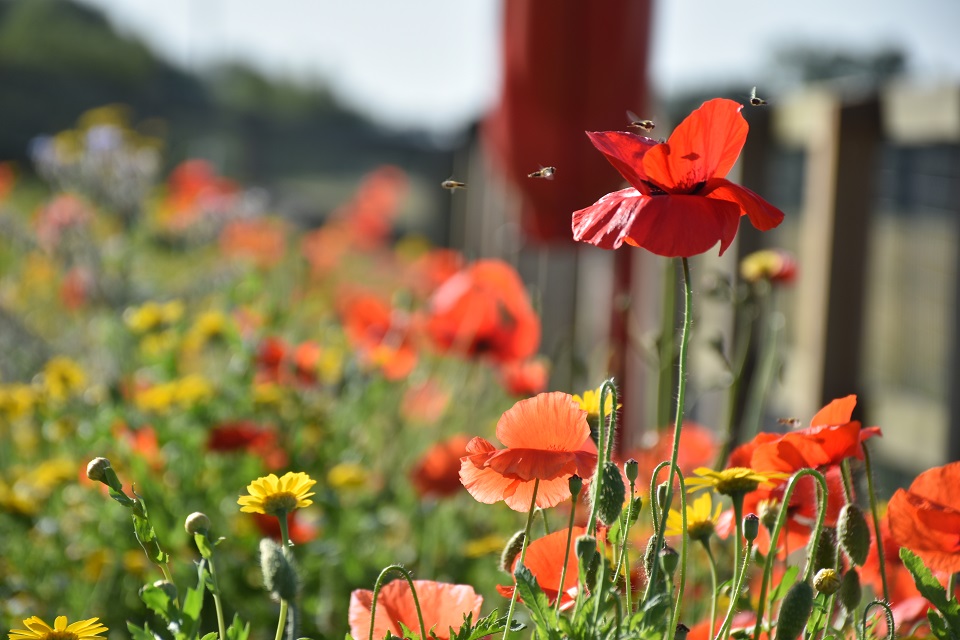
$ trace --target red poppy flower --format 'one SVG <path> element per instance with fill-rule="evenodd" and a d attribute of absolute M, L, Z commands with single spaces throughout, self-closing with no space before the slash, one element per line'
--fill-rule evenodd
<path fill-rule="evenodd" d="M 577 538 L 586 533 L 586 527 L 574 527 L 572 531 L 570 552 L 567 558 L 566 571 L 562 588 L 560 582 L 564 558 L 567 550 L 566 545 L 568 534 L 566 529 L 560 530 L 530 542 L 527 549 L 524 564 L 531 572 L 552 605 L 560 594 L 562 610 L 572 607 L 577 596 L 578 572 L 578 558 L 573 547 Z M 497 590 L 503 597 L 512 598 L 515 585 L 497 585 Z M 519 553 L 511 565 L 511 575 L 519 561 Z"/>
<path fill-rule="evenodd" d="M 893 535 L 890 528 L 889 511 L 880 519 L 880 526 L 883 543 L 884 563 L 890 599 L 890 603 L 897 603 L 920 595 L 912 576 L 903 563 L 899 555 L 900 544 Z M 861 583 L 870 586 L 875 594 L 883 594 L 883 585 L 874 530 L 870 525 L 871 544 L 866 561 L 860 571 Z"/>
<path fill-rule="evenodd" d="M 465 435 L 457 435 L 435 445 L 425 452 L 411 472 L 412 484 L 420 496 L 432 496 L 444 497 L 453 495 L 460 491 L 462 487 L 459 474 L 461 465 L 460 459 L 467 454 L 467 446 L 471 438 Z"/>
<path fill-rule="evenodd" d="M 908 490 L 898 489 L 889 502 L 888 509 L 890 528 L 897 542 L 917 554 L 931 570 L 955 573 L 960 571 L 960 494 L 957 490 L 960 485 L 960 462 L 954 462 L 944 466 L 930 469 L 920 474 L 913 482 Z"/>
<path fill-rule="evenodd" d="M 548 370 L 544 362 L 540 360 L 531 360 L 527 361 L 516 361 L 502 365 L 500 369 L 500 380 L 505 390 L 512 395 L 528 397 L 542 392 L 546 389 L 548 381 Z"/>
<path fill-rule="evenodd" d="M 247 259 L 259 267 L 266 268 L 276 265 L 283 257 L 286 251 L 286 227 L 281 221 L 266 219 L 255 219 L 251 220 L 236 220 L 223 227 L 219 237 L 220 251 L 225 255 L 232 258 Z"/>
<path fill-rule="evenodd" d="M 413 290 L 421 299 L 429 297 L 437 288 L 463 268 L 464 260 L 462 253 L 452 249 L 432 249 L 419 256 L 409 265 L 406 279 Z"/>
<path fill-rule="evenodd" d="M 472 614 L 475 622 L 479 617 L 483 599 L 468 585 L 459 585 L 423 580 L 414 580 L 414 584 L 427 633 L 433 632 L 441 640 L 447 640 L 450 636 L 450 629 L 459 630 L 466 615 Z M 394 636 L 404 637 L 400 623 L 419 635 L 419 622 L 410 587 L 406 580 L 395 580 L 382 587 L 378 595 L 376 617 L 373 632 L 373 640 L 381 640 L 388 633 Z M 349 610 L 350 633 L 356 640 L 365 640 L 369 637 L 373 592 L 368 590 L 354 590 L 351 595 Z"/>
<path fill-rule="evenodd" d="M 287 454 L 278 444 L 275 432 L 258 426 L 253 422 L 245 420 L 240 420 L 233 422 L 226 422 L 216 425 L 209 433 L 206 445 L 208 451 L 225 452 L 247 452 L 260 456 L 268 468 L 277 469 L 287 466 Z"/>
<path fill-rule="evenodd" d="M 315 524 L 303 521 L 298 511 L 292 511 L 287 514 L 288 535 L 291 542 L 295 544 L 306 544 L 317 537 L 319 530 Z M 281 541 L 281 531 L 278 519 L 272 515 L 253 513 L 253 520 L 261 534 L 277 541 Z"/>
<path fill-rule="evenodd" d="M 717 444 L 713 431 L 694 422 L 685 421 L 681 432 L 677 464 L 684 476 L 691 475 L 695 468 L 712 466 L 717 455 Z M 637 489 L 645 493 L 654 469 L 662 462 L 670 459 L 673 445 L 674 429 L 670 428 L 645 434 L 645 442 L 643 447 L 620 454 L 615 452 L 615 459 L 621 463 L 631 458 L 637 460 L 639 472 Z M 665 481 L 670 470 L 666 466 L 659 472 L 659 479 Z M 648 441 L 647 436 L 652 436 Z"/>
<path fill-rule="evenodd" d="M 772 434 L 758 434 L 751 443 L 739 447 L 731 456 L 731 465 L 735 456 L 740 462 L 749 456 L 749 463 L 744 465 L 760 471 L 780 471 L 792 473 L 802 468 L 819 468 L 839 464 L 848 457 L 863 459 L 861 442 L 876 435 L 882 435 L 878 426 L 862 429 L 860 421 L 850 421 L 856 402 L 856 395 L 851 395 L 833 401 L 818 412 L 811 421 L 810 427 L 779 436 Z"/>
<path fill-rule="evenodd" d="M 393 309 L 385 302 L 370 293 L 343 294 L 339 304 L 339 313 L 348 339 L 364 363 L 379 368 L 387 380 L 398 380 L 407 376 L 416 365 L 418 356 L 413 344 L 413 331 L 411 323 L 405 314 Z"/>
<path fill-rule="evenodd" d="M 666 142 L 659 143 L 649 138 L 626 132 L 587 132 L 591 141 L 632 187 L 608 194 L 593 205 L 573 213 L 573 239 L 615 250 L 624 242 L 664 256 L 687 257 L 705 252 L 719 242 L 721 255 L 733 241 L 742 215 L 747 215 L 756 229 L 767 230 L 779 226 L 784 214 L 750 190 L 730 182 L 725 177 L 735 163 L 746 139 L 748 124 L 740 113 L 743 105 L 727 99 L 714 99 L 705 103 L 681 122 Z"/>
<path fill-rule="evenodd" d="M 471 495 L 480 502 L 490 504 L 503 500 L 515 511 L 526 511 L 530 508 L 535 482 L 540 480 L 535 506 L 542 508 L 552 507 L 570 497 L 568 479 L 575 474 L 586 479 L 594 473 L 598 453 L 591 437 L 585 413 L 568 393 L 550 392 L 520 401 L 502 415 L 497 425 L 497 437 L 507 448 L 500 450 L 482 437 L 473 438 L 467 445 L 468 455 L 461 459 L 460 479 Z"/>
<path fill-rule="evenodd" d="M 295 348 L 292 358 L 293 359 L 294 371 L 298 381 L 306 385 L 316 383 L 318 366 L 322 353 L 321 347 L 315 341 L 304 341 Z"/>
<path fill-rule="evenodd" d="M 528 358 L 536 352 L 540 339 L 540 322 L 533 310 L 525 289 L 516 271 L 504 261 L 490 259 L 478 261 L 451 277 L 435 292 L 430 301 L 427 329 L 434 341 L 440 348 L 471 356 L 487 356 L 500 363 Z"/>
<path fill-rule="evenodd" d="M 279 338 L 268 336 L 261 341 L 257 348 L 255 359 L 257 371 L 257 380 L 261 382 L 280 382 L 282 375 L 282 367 L 289 351 L 290 347 L 285 341 Z"/>

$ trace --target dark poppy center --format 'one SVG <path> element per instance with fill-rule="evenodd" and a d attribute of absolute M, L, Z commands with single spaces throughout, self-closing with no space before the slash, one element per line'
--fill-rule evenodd
<path fill-rule="evenodd" d="M 643 184 L 647 187 L 649 191 L 649 195 L 656 196 L 665 195 L 668 193 L 649 181 L 643 181 Z"/>
<path fill-rule="evenodd" d="M 706 181 L 701 181 L 694 185 L 694 186 L 690 192 L 691 195 L 694 195 L 701 191 L 705 186 L 706 185 Z"/>

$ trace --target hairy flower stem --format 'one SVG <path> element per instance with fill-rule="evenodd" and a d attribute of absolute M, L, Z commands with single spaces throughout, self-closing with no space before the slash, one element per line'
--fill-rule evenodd
<path fill-rule="evenodd" d="M 733 581 L 735 582 L 739 579 L 738 572 L 742 562 L 740 557 L 741 547 L 744 541 L 743 534 L 743 505 L 745 494 L 741 492 L 737 492 L 731 496 L 734 511 L 735 527 L 734 561 L 733 572 Z"/>
<path fill-rule="evenodd" d="M 286 599 L 281 599 L 280 604 L 280 608 L 279 619 L 277 629 L 275 636 L 275 640 L 282 640 L 287 617 L 288 607 L 288 603 Z M 371 638 L 372 636 L 372 630 L 371 632 Z"/>
<path fill-rule="evenodd" d="M 686 361 L 692 321 L 692 290 L 688 258 L 681 259 L 684 281 L 684 313 L 683 326 L 679 351 L 679 365 L 676 413 L 674 424 L 674 437 L 665 499 L 662 505 L 657 505 L 661 511 L 655 535 L 655 548 L 658 552 L 663 543 L 666 521 L 673 495 L 673 485 L 676 472 L 684 409 L 684 402 L 686 382 Z M 656 583 L 659 563 L 654 562 L 647 586 L 644 601 L 649 597 L 652 591 L 650 586 Z"/>
<path fill-rule="evenodd" d="M 716 561 L 710 548 L 709 537 L 704 537 L 700 541 L 707 554 L 709 561 L 709 565 L 711 577 L 711 587 L 712 593 L 710 613 L 710 628 L 711 634 L 716 627 L 716 615 L 719 596 L 717 587 L 718 581 Z"/>
<path fill-rule="evenodd" d="M 390 571 L 396 571 L 402 574 L 406 580 L 411 590 L 411 595 L 417 612 L 421 638 L 427 638 L 425 627 L 420 604 L 412 577 L 409 571 L 401 565 L 395 564 L 386 567 L 382 570 L 378 577 L 374 587 L 371 608 L 371 620 L 368 640 L 374 640 L 375 617 L 379 593 L 382 587 L 384 579 Z M 528 515 L 528 534 L 529 532 L 529 523 L 530 519 Z M 536 488 L 533 495 L 535 499 Z M 507 627 L 509 630 L 509 621 Z"/>
<path fill-rule="evenodd" d="M 212 594 L 214 602 L 217 619 L 219 635 L 219 640 L 226 640 L 226 629 L 218 579 L 215 569 L 213 558 L 207 559 L 212 585 Z"/>
<path fill-rule="evenodd" d="M 536 510 L 536 501 L 539 485 L 539 478 L 537 478 L 534 485 L 531 502 L 524 531 L 524 538 L 519 558 L 518 565 L 523 565 L 527 549 L 531 531 L 533 516 Z M 506 640 L 510 630 L 513 616 L 518 595 L 518 590 L 516 584 L 511 598 L 502 640 Z M 422 615 L 420 620 L 421 628 L 421 638 L 427 637 L 423 628 Z M 369 640 L 374 640 L 372 636 L 373 627 L 371 622 L 371 636 Z M 563 593 L 558 593 L 557 597 L 558 602 Z"/>
<path fill-rule="evenodd" d="M 764 609 L 766 603 L 766 591 L 771 578 L 773 563 L 777 555 L 777 545 L 788 514 L 788 506 L 799 480 L 806 476 L 813 476 L 818 484 L 818 515 L 817 522 L 813 531 L 806 561 L 806 567 L 802 580 L 809 581 L 811 577 L 815 563 L 814 558 L 825 519 L 827 504 L 828 489 L 825 477 L 818 471 L 808 468 L 804 468 L 795 473 L 790 479 L 782 500 L 782 506 L 773 531 L 770 536 L 770 548 L 765 559 L 760 592 L 758 602 L 757 619 L 753 634 L 754 638 L 760 638 Z"/>
<path fill-rule="evenodd" d="M 870 507 L 875 530 L 875 536 L 878 553 L 879 568 L 881 576 L 884 600 L 889 602 L 889 590 L 885 562 L 885 556 L 880 524 L 880 519 L 873 479 L 873 475 L 870 454 L 867 445 L 867 441 L 862 441 L 861 446 L 864 456 L 865 470 L 867 482 Z"/>
<path fill-rule="evenodd" d="M 737 577 L 733 582 L 728 609 L 722 625 L 714 640 L 728 640 L 733 617 L 736 611 L 737 605 L 750 560 L 752 548 L 752 541 L 747 542 L 742 564 L 735 573 Z"/>
<path fill-rule="evenodd" d="M 665 265 L 664 272 L 660 341 L 658 352 L 659 358 L 659 372 L 657 406 L 656 427 L 661 428 L 668 424 L 671 405 L 673 385 L 673 360 L 675 349 L 675 305 L 676 273 L 675 262 L 667 261 Z"/>
<path fill-rule="evenodd" d="M 577 502 L 579 494 L 573 494 L 570 515 L 567 528 L 567 533 L 564 558 L 561 571 L 560 582 L 557 589 L 558 595 L 555 604 L 555 612 L 559 614 L 561 598 L 563 591 L 563 585 L 565 581 L 570 551 L 572 535 L 575 519 Z"/>
<path fill-rule="evenodd" d="M 853 482 L 848 459 L 844 459 L 840 464 L 845 501 L 849 504 L 853 502 Z"/>
<path fill-rule="evenodd" d="M 680 509 L 682 524 L 680 575 L 678 589 L 672 619 L 667 631 L 667 640 L 674 640 L 680 616 L 680 611 L 684 598 L 686 578 L 688 547 L 689 536 L 688 532 L 687 513 L 686 492 L 683 475 L 674 464 L 680 486 L 680 492 L 681 502 Z"/>
<path fill-rule="evenodd" d="M 895 628 L 894 617 L 890 606 L 885 601 L 873 600 L 865 606 L 862 622 L 862 626 L 858 631 L 858 640 L 866 640 L 867 636 L 867 625 L 870 609 L 878 606 L 883 607 L 887 623 L 887 640 L 894 640 L 895 636 Z"/>

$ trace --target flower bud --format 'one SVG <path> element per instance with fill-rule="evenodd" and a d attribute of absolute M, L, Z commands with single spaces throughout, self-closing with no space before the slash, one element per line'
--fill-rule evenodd
<path fill-rule="evenodd" d="M 279 599 L 289 601 L 295 598 L 297 591 L 297 575 L 291 559 L 280 544 L 268 538 L 263 538 L 260 543 L 260 554 L 261 568 L 265 587 L 275 597 Z"/>
<path fill-rule="evenodd" d="M 615 464 L 609 461 L 604 464 L 602 472 L 600 492 L 597 498 L 597 514 L 600 521 L 609 526 L 616 522 L 621 513 L 626 494 L 624 482 L 619 470 Z"/>
<path fill-rule="evenodd" d="M 783 598 L 776 628 L 776 640 L 795 640 L 805 628 L 812 610 L 814 595 L 813 589 L 808 582 L 802 581 L 794 584 Z"/>
<path fill-rule="evenodd" d="M 762 500 L 759 505 L 759 514 L 760 520 L 769 533 L 773 532 L 780 513 L 780 502 L 777 500 Z"/>
<path fill-rule="evenodd" d="M 638 476 L 639 472 L 639 466 L 637 460 L 632 458 L 625 463 L 624 468 L 625 474 L 627 478 L 631 483 L 635 482 Z"/>
<path fill-rule="evenodd" d="M 755 514 L 751 513 L 744 517 L 743 522 L 743 535 L 746 540 L 751 543 L 755 540 L 759 531 L 760 518 Z"/>
<path fill-rule="evenodd" d="M 638 495 L 633 498 L 632 507 L 630 513 L 630 522 L 627 524 L 631 525 L 635 523 L 638 519 L 642 509 L 643 501 L 641 496 Z"/>
<path fill-rule="evenodd" d="M 649 579 L 652 574 L 653 564 L 657 556 L 657 551 L 655 542 L 656 540 L 656 535 L 649 537 L 643 556 L 643 565 L 645 576 Z"/>
<path fill-rule="evenodd" d="M 688 634 L 691 628 L 682 623 L 677 623 L 675 630 L 675 634 L 674 636 L 675 640 L 686 640 Z"/>
<path fill-rule="evenodd" d="M 580 493 L 582 489 L 583 483 L 582 478 L 575 474 L 569 478 L 568 484 L 570 492 L 573 497 L 577 497 Z"/>
<path fill-rule="evenodd" d="M 657 504 L 656 507 L 658 511 L 662 511 L 666 502 L 667 498 L 667 493 L 668 483 L 664 482 L 658 485 L 656 493 Z"/>
<path fill-rule="evenodd" d="M 98 457 L 89 462 L 86 472 L 88 479 L 98 482 L 105 482 L 106 477 L 105 470 L 111 468 L 111 462 L 106 458 L 102 457 Z"/>
<path fill-rule="evenodd" d="M 584 565 L 589 566 L 592 561 L 594 556 L 597 552 L 597 541 L 595 537 L 587 535 L 580 535 L 575 542 L 575 548 L 577 556 L 583 563 Z"/>
<path fill-rule="evenodd" d="M 666 546 L 658 552 L 660 565 L 665 575 L 670 577 L 672 579 L 675 573 L 679 563 L 679 555 L 675 549 L 669 546 Z"/>
<path fill-rule="evenodd" d="M 185 529 L 188 534 L 192 535 L 203 534 L 207 534 L 211 526 L 211 522 L 208 516 L 201 512 L 194 512 L 187 517 L 185 521 Z"/>
<path fill-rule="evenodd" d="M 813 582 L 814 588 L 819 592 L 829 596 L 835 593 L 840 589 L 841 583 L 841 578 L 835 569 L 829 568 L 825 568 L 819 570 L 814 577 Z"/>
<path fill-rule="evenodd" d="M 855 568 L 851 568 L 843 576 L 838 594 L 838 599 L 842 606 L 849 612 L 856 610 L 860 603 L 862 596 L 862 591 L 858 572 Z"/>
<path fill-rule="evenodd" d="M 521 553 L 525 537 L 524 530 L 519 530 L 509 539 L 501 554 L 501 556 L 499 568 L 506 573 L 512 575 L 513 571 L 513 563 L 517 556 Z"/>
<path fill-rule="evenodd" d="M 846 554 L 855 565 L 862 566 L 866 560 L 870 546 L 871 538 L 868 526 L 863 513 L 857 505 L 848 502 L 842 509 L 838 521 L 838 533 L 840 544 Z"/>
<path fill-rule="evenodd" d="M 831 527 L 824 527 L 820 535 L 814 557 L 814 570 L 827 569 L 834 569 L 837 565 L 837 539 L 836 530 Z"/>

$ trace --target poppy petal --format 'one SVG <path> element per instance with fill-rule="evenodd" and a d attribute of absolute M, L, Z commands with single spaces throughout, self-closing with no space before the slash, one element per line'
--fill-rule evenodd
<path fill-rule="evenodd" d="M 575 240 L 589 243 L 604 249 L 615 249 L 622 246 L 624 231 L 646 203 L 649 202 L 649 197 L 644 195 L 634 188 L 627 188 L 617 191 L 608 193 L 594 204 L 573 213 L 572 224 L 573 236 Z"/>
<path fill-rule="evenodd" d="M 713 199 L 736 203 L 740 207 L 741 215 L 747 215 L 752 225 L 759 230 L 766 231 L 777 227 L 784 219 L 784 213 L 768 203 L 753 191 L 724 179 L 720 178 L 709 181 L 700 193 L 700 195 Z"/>
<path fill-rule="evenodd" d="M 646 183 L 647 179 L 643 169 L 643 157 L 650 150 L 658 145 L 657 141 L 650 138 L 627 132 L 613 131 L 603 132 L 586 132 L 592 144 L 599 150 L 624 178 L 631 185 L 645 194 L 649 194 L 649 187 Z"/>
<path fill-rule="evenodd" d="M 842 398 L 836 399 L 832 401 L 819 411 L 811 420 L 810 426 L 813 427 L 831 425 L 839 425 L 847 423 L 851 421 L 853 411 L 856 405 L 857 396 L 852 394 Z"/>
<path fill-rule="evenodd" d="M 732 242 L 736 234 L 740 217 L 739 207 L 734 203 L 697 196 L 676 195 L 645 197 L 645 203 L 639 215 L 635 215 L 623 233 L 624 241 L 635 246 L 642 247 L 658 255 L 669 257 L 688 257 L 706 252 L 719 242 L 721 256 Z"/>
<path fill-rule="evenodd" d="M 497 425 L 497 438 L 506 446 L 510 448 L 573 452 L 581 449 L 585 441 L 589 439 L 590 432 L 586 414 L 569 394 L 559 392 L 541 393 L 532 398 L 519 401 L 502 415 Z"/>
<path fill-rule="evenodd" d="M 643 171 L 648 179 L 670 193 L 687 193 L 698 184 L 714 178 L 724 178 L 734 165 L 745 142 L 749 126 L 741 114 L 742 104 L 726 99 L 714 99 L 704 103 L 701 107 L 693 112 L 678 125 L 665 144 L 658 145 L 643 156 Z"/>

